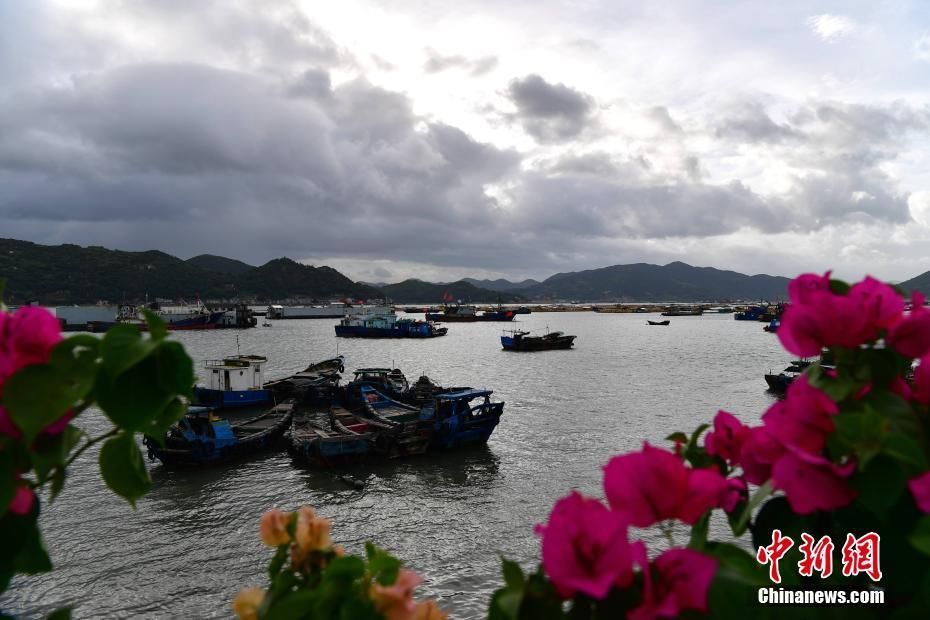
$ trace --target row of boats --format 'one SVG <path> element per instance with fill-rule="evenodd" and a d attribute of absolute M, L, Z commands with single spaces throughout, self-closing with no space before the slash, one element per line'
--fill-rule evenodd
<path fill-rule="evenodd" d="M 446 450 L 487 441 L 500 421 L 505 403 L 492 401 L 493 391 L 468 387 L 441 387 L 423 375 L 411 386 L 399 369 L 361 368 L 354 371 L 352 380 L 343 385 L 344 360 L 342 356 L 314 364 L 292 376 L 266 383 L 262 382 L 265 357 L 251 355 L 238 355 L 206 363 L 208 385 L 198 387 L 189 411 L 161 437 L 144 437 L 149 457 L 169 466 L 203 466 L 226 462 L 280 445 L 282 439 L 292 457 L 303 464 L 333 466 L 376 457 L 392 459 L 416 455 L 431 450 Z M 257 410 L 257 415 L 241 415 L 234 421 L 235 411 Z"/>

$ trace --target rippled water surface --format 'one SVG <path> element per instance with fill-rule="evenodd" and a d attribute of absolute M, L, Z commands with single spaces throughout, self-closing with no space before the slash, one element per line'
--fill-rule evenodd
<path fill-rule="evenodd" d="M 17 579 L 0 606 L 22 617 L 38 617 L 66 604 L 76 604 L 74 617 L 230 617 L 230 601 L 242 585 L 265 585 L 264 570 L 271 555 L 258 539 L 258 519 L 272 505 L 290 509 L 307 503 L 334 520 L 333 538 L 358 553 L 368 538 L 391 550 L 426 577 L 420 594 L 434 597 L 456 617 L 480 617 L 500 580 L 498 552 L 528 567 L 539 560 L 533 526 L 546 519 L 552 503 L 573 488 L 600 496 L 600 468 L 614 453 L 637 448 L 645 441 L 660 443 L 673 430 L 691 430 L 723 407 L 747 421 L 756 421 L 772 399 L 765 391 L 763 372 L 784 367 L 788 358 L 774 336 L 764 333 L 760 323 L 733 321 L 731 314 L 673 318 L 669 327 L 646 327 L 647 314 L 539 313 L 521 318 L 523 328 L 560 330 L 578 336 L 574 350 L 511 354 L 500 349 L 501 323 L 449 324 L 449 336 L 431 340 L 337 340 L 348 370 L 363 366 L 399 366 L 411 381 L 424 372 L 439 383 L 491 388 L 506 404 L 503 419 L 486 447 L 349 469 L 365 486 L 355 490 L 328 472 L 296 468 L 282 450 L 234 466 L 198 471 L 171 471 L 151 462 L 152 490 L 134 510 L 103 487 L 96 469 L 96 454 L 85 454 L 74 466 L 63 494 L 43 512 L 42 524 L 56 570 L 50 574 Z M 174 333 L 202 369 L 202 360 L 235 353 L 237 335 L 242 352 L 268 356 L 267 378 L 282 377 L 338 352 L 333 320 L 292 320 L 250 330 Z M 106 421 L 90 412 L 80 422 L 91 434 L 106 429 Z"/>

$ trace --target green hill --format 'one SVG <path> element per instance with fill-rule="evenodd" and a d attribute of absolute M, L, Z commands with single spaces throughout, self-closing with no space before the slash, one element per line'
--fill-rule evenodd
<path fill-rule="evenodd" d="M 251 267 L 237 274 L 204 268 L 159 251 L 131 252 L 73 245 L 46 246 L 24 241 L 0 239 L 0 278 L 7 279 L 4 295 L 6 303 L 19 304 L 34 301 L 47 305 L 93 303 L 100 301 L 133 303 L 154 298 L 221 300 L 326 299 L 337 297 L 376 298 L 383 296 L 377 289 L 357 284 L 330 267 L 309 267 L 288 259 L 276 259 L 260 267 Z M 229 266 L 244 263 L 221 257 L 212 257 L 211 264 Z"/>
<path fill-rule="evenodd" d="M 896 286 L 909 293 L 916 290 L 926 295 L 930 295 L 930 271 L 928 271 L 915 277 L 900 283 Z"/>
<path fill-rule="evenodd" d="M 438 304 L 443 302 L 444 298 L 450 297 L 455 300 L 473 303 L 494 303 L 501 302 L 506 303 L 524 301 L 523 297 L 510 292 L 500 292 L 479 288 L 467 282 L 462 281 L 446 284 L 437 284 L 425 282 L 417 279 L 409 279 L 402 282 L 381 287 L 386 296 L 398 303 L 421 303 Z"/>
<path fill-rule="evenodd" d="M 664 266 L 641 263 L 613 266 L 590 270 L 557 274 L 534 286 L 520 290 L 521 294 L 537 299 L 566 299 L 592 301 L 691 301 L 754 299 L 778 300 L 786 297 L 789 278 L 764 275 L 749 275 L 706 267 L 694 267 L 681 262 L 674 262 Z"/>
<path fill-rule="evenodd" d="M 220 256 L 206 254 L 202 254 L 186 260 L 185 262 L 201 269 L 222 273 L 235 275 L 243 273 L 255 267 L 241 261 Z"/>

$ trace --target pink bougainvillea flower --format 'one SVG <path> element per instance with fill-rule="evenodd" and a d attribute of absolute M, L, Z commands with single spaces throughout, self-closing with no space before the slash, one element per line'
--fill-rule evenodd
<path fill-rule="evenodd" d="M 848 292 L 848 296 L 857 303 L 876 333 L 878 329 L 888 328 L 899 321 L 904 310 L 905 304 L 900 294 L 893 287 L 867 275 L 862 281 L 853 285 Z"/>
<path fill-rule="evenodd" d="M 912 398 L 916 401 L 926 405 L 930 405 L 930 355 L 925 355 L 920 360 L 920 362 L 915 372 L 912 385 L 913 391 Z"/>
<path fill-rule="evenodd" d="M 823 347 L 823 341 L 820 335 L 820 319 L 815 310 L 805 306 L 795 305 L 790 305 L 783 312 L 780 325 L 777 331 L 777 336 L 785 349 L 794 354 L 806 357 L 818 355 Z"/>
<path fill-rule="evenodd" d="M 402 568 L 393 584 L 389 586 L 384 586 L 378 583 L 372 584 L 371 597 L 378 611 L 388 620 L 407 620 L 416 613 L 417 605 L 413 597 L 414 590 L 422 582 L 422 578 L 411 570 Z"/>
<path fill-rule="evenodd" d="M 740 503 L 748 499 L 748 486 L 744 478 L 740 477 L 727 479 L 726 484 L 726 490 L 721 506 L 728 514 L 733 512 Z"/>
<path fill-rule="evenodd" d="M 914 291 L 912 295 L 912 308 L 910 312 L 905 318 L 889 329 L 885 340 L 887 345 L 898 353 L 909 358 L 918 358 L 930 353 L 930 312 L 924 306 L 925 299 L 921 293 Z"/>
<path fill-rule="evenodd" d="M 899 396 L 908 402 L 914 398 L 913 390 L 905 379 L 899 376 L 895 376 L 891 381 L 888 387 L 889 391 Z"/>
<path fill-rule="evenodd" d="M 858 494 L 846 481 L 855 469 L 855 462 L 850 462 L 841 466 L 835 464 L 821 456 L 812 454 L 790 447 L 778 460 L 772 470 L 773 486 L 784 491 L 791 509 L 798 514 L 808 514 L 818 510 L 832 510 L 844 507 L 851 503 Z"/>
<path fill-rule="evenodd" d="M 264 544 L 271 547 L 276 547 L 290 542 L 291 538 L 286 528 L 291 517 L 290 514 L 275 508 L 268 511 L 263 514 L 260 521 L 260 537 Z"/>
<path fill-rule="evenodd" d="M 265 597 L 265 590 L 255 587 L 243 588 L 236 596 L 232 605 L 234 612 L 240 620 L 258 620 L 258 610 Z"/>
<path fill-rule="evenodd" d="M 788 287 L 789 298 L 792 304 L 804 305 L 810 302 L 814 296 L 820 293 L 826 293 L 830 292 L 830 279 L 831 271 L 827 271 L 823 276 L 810 273 L 802 274 L 790 281 Z"/>
<path fill-rule="evenodd" d="M 922 512 L 930 514 L 930 472 L 925 472 L 924 474 L 912 479 L 908 482 L 908 486 L 917 506 Z"/>
<path fill-rule="evenodd" d="M 57 319 L 46 309 L 35 306 L 22 306 L 7 321 L 5 327 L 5 345 L 6 352 L 12 359 L 10 370 L 11 374 L 28 365 L 44 363 L 48 361 L 52 348 L 61 340 L 60 325 Z M 0 378 L 0 382 L 5 381 L 5 377 Z"/>
<path fill-rule="evenodd" d="M 674 548 L 666 551 L 652 562 L 652 572 L 644 568 L 644 576 L 649 576 L 644 582 L 643 603 L 627 615 L 630 620 L 651 620 L 657 618 L 677 618 L 683 610 L 707 611 L 707 599 L 708 591 L 717 569 L 717 563 L 715 559 L 693 550 Z M 648 574 L 654 572 L 654 576 Z"/>
<path fill-rule="evenodd" d="M 8 509 L 11 512 L 18 515 L 24 515 L 29 513 L 32 509 L 35 499 L 35 495 L 32 490 L 25 486 L 17 486 L 13 498 L 10 503 Z"/>
<path fill-rule="evenodd" d="M 411 619 L 412 620 L 445 620 L 448 618 L 448 614 L 444 613 L 433 600 L 427 600 L 416 604 L 416 608 Z"/>
<path fill-rule="evenodd" d="M 802 375 L 791 383 L 787 391 L 785 399 L 772 405 L 762 418 L 767 431 L 773 437 L 786 446 L 793 446 L 812 453 L 818 452 L 823 448 L 827 437 L 835 429 L 832 417 L 839 412 L 837 404 L 823 392 L 810 385 L 806 376 Z"/>
<path fill-rule="evenodd" d="M 708 453 L 722 458 L 729 462 L 736 460 L 743 444 L 749 438 L 750 432 L 749 426 L 742 424 L 734 415 L 720 409 L 714 419 L 713 428 L 705 437 L 705 447 Z"/>
<path fill-rule="evenodd" d="M 724 478 L 715 470 L 691 470 L 674 454 L 645 443 L 642 451 L 622 455 L 612 458 L 605 468 L 604 481 L 605 494 L 612 509 L 628 514 L 632 524 L 642 528 L 663 520 L 677 518 L 691 525 L 705 512 L 722 502 L 726 484 Z"/>
<path fill-rule="evenodd" d="M 739 463 L 743 470 L 746 481 L 753 484 L 759 485 L 763 484 L 771 478 L 772 467 L 786 450 L 779 441 L 770 435 L 767 429 L 763 426 L 751 428 L 750 438 L 743 444 L 740 454 Z"/>
<path fill-rule="evenodd" d="M 579 592 L 597 599 L 604 598 L 613 585 L 628 585 L 632 579 L 632 559 L 627 534 L 627 523 L 624 515 L 611 511 L 597 500 L 585 497 L 577 492 L 573 492 L 554 504 L 547 524 L 537 526 L 537 533 L 542 536 L 542 561 L 545 571 L 561 596 L 570 598 Z"/>

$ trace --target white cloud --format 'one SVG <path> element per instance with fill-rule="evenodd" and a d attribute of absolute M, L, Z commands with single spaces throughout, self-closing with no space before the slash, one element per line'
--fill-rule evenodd
<path fill-rule="evenodd" d="M 830 41 L 850 35 L 856 32 L 857 28 L 856 22 L 850 18 L 845 16 L 829 14 L 821 14 L 812 16 L 807 19 L 807 24 L 815 34 L 825 41 Z"/>
<path fill-rule="evenodd" d="M 930 35 L 923 35 L 914 42 L 913 47 L 914 55 L 916 59 L 925 62 L 930 62 Z"/>

